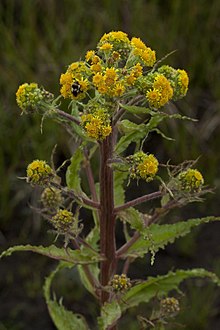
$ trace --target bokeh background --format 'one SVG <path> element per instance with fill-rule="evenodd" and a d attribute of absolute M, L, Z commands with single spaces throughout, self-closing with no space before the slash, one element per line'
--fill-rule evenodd
<path fill-rule="evenodd" d="M 36 189 L 34 193 L 26 183 L 18 178 L 25 176 L 25 167 L 35 158 L 49 160 L 53 147 L 57 144 L 56 160 L 58 164 L 70 156 L 68 138 L 63 130 L 50 120 L 45 121 L 43 134 L 40 134 L 40 118 L 36 116 L 21 116 L 15 100 L 15 94 L 19 85 L 24 82 L 37 82 L 58 96 L 59 90 L 59 75 L 66 70 L 67 65 L 83 56 L 88 49 L 94 48 L 99 38 L 106 32 L 113 30 L 122 30 L 133 36 L 139 37 L 157 52 L 157 59 L 161 58 L 173 50 L 178 50 L 165 61 L 176 68 L 184 68 L 190 75 L 190 88 L 186 98 L 175 105 L 181 113 L 199 119 L 196 123 L 177 121 L 167 122 L 161 127 L 166 134 L 175 138 L 175 142 L 164 141 L 157 135 L 149 144 L 165 163 L 168 159 L 177 164 L 186 159 L 195 159 L 199 156 L 198 167 L 204 175 L 207 184 L 215 188 L 214 194 L 209 194 L 204 203 L 190 205 L 171 216 L 184 218 L 211 215 L 219 215 L 220 177 L 219 125 L 220 121 L 220 2 L 216 0 L 185 1 L 177 0 L 98 0 L 94 1 L 62 0 L 0 0 L 0 6 L 0 247 L 1 251 L 12 245 L 32 243 L 38 245 L 52 243 L 52 238 L 48 232 L 48 226 L 28 205 L 35 206 L 39 193 Z M 49 318 L 41 289 L 45 278 L 55 266 L 56 263 L 38 255 L 24 253 L 16 254 L 11 257 L 0 261 L 0 330 L 55 329 Z M 149 266 L 149 260 L 142 260 L 136 265 L 131 274 L 141 278 L 158 273 L 163 274 L 172 268 L 204 267 L 220 275 L 220 249 L 219 240 L 220 224 L 214 223 L 202 227 L 158 254 L 154 267 Z M 179 294 L 182 308 L 176 323 L 168 329 L 176 329 L 183 324 L 187 330 L 220 330 L 220 294 L 212 284 L 204 281 L 188 281 L 183 287 L 185 295 Z M 85 315 L 92 329 L 96 329 L 93 318 L 97 315 L 97 307 L 91 298 L 80 285 L 79 280 L 75 271 L 67 271 L 57 277 L 57 296 L 64 296 L 64 303 L 67 307 Z M 135 318 L 137 313 L 147 316 L 146 306 L 140 306 L 140 311 L 132 310 L 129 317 L 122 319 L 120 329 L 137 329 Z"/>

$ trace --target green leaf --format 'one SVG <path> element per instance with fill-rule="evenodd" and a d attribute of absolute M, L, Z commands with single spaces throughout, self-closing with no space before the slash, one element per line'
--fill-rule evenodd
<path fill-rule="evenodd" d="M 120 104 L 120 107 L 126 110 L 131 113 L 136 114 L 147 114 L 154 115 L 155 113 L 155 111 L 153 111 L 150 109 L 145 107 L 135 106 L 131 106 Z"/>
<path fill-rule="evenodd" d="M 138 127 L 134 130 L 132 129 L 130 133 L 129 133 L 124 136 L 122 136 L 116 146 L 116 150 L 115 148 L 116 153 L 120 154 L 121 153 L 129 146 L 131 142 L 137 142 L 146 136 L 146 131 L 145 133 L 146 126 L 145 124 L 141 124 L 136 126 Z"/>
<path fill-rule="evenodd" d="M 173 224 L 167 224 L 161 225 L 157 224 L 153 224 L 143 230 L 140 230 L 141 237 L 128 249 L 124 256 L 143 257 L 147 252 L 152 251 L 157 252 L 160 248 L 164 248 L 168 243 L 172 243 L 178 238 L 184 236 L 190 232 L 192 228 L 196 227 L 201 224 L 220 220 L 220 217 L 215 217 L 211 216 L 213 217 L 208 217 L 195 219 L 191 219 L 186 221 L 180 222 Z M 137 218 L 138 214 L 130 211 L 129 218 L 129 222 L 135 224 L 136 229 L 138 229 L 138 220 Z M 142 217 L 140 217 L 139 221 L 141 224 Z"/>
<path fill-rule="evenodd" d="M 82 126 L 79 125 L 73 122 L 72 121 L 71 125 L 75 133 L 81 138 L 82 138 L 84 142 L 86 140 L 91 141 L 91 139 L 89 139 Z M 81 120 L 80 115 L 76 101 L 72 100 L 71 103 L 71 115 L 78 119 L 79 121 Z"/>
<path fill-rule="evenodd" d="M 65 309 L 65 308 L 60 301 L 59 304 L 54 297 L 53 301 L 50 297 L 50 289 L 53 279 L 57 272 L 67 266 L 68 265 L 62 264 L 60 264 L 50 275 L 46 280 L 45 282 L 44 289 L 44 294 L 48 308 L 49 313 L 54 323 L 58 330 L 87 330 L 89 329 L 84 318 L 81 315 L 72 313 L 72 312 Z"/>
<path fill-rule="evenodd" d="M 68 248 L 67 249 L 61 248 L 59 248 L 54 245 L 48 246 L 49 247 L 38 246 L 24 245 L 26 246 L 19 245 L 21 246 L 17 246 L 11 247 L 0 255 L 0 258 L 7 256 L 9 256 L 13 253 L 19 251 L 25 251 L 34 252 L 48 257 L 53 259 L 66 261 L 71 263 L 78 264 L 86 264 L 95 263 L 101 260 L 102 260 L 102 258 L 97 252 L 97 254 L 91 250 L 87 249 L 83 249 L 83 251 L 79 250 L 72 250 Z"/>
<path fill-rule="evenodd" d="M 81 179 L 79 175 L 80 170 L 81 168 L 81 164 L 84 159 L 84 156 L 82 148 L 78 147 L 75 152 L 71 158 L 71 163 L 67 169 L 66 174 L 66 181 L 68 188 L 72 189 L 75 193 L 80 194 L 82 194 L 81 183 Z"/>
<path fill-rule="evenodd" d="M 139 231 L 143 231 L 144 227 L 144 214 L 143 214 L 134 208 L 131 207 L 127 209 L 119 212 L 118 213 L 119 218 L 124 222 L 128 222 L 130 224 L 131 228 Z"/>
<path fill-rule="evenodd" d="M 121 309 L 119 303 L 116 301 L 111 302 L 113 303 L 105 303 L 101 310 L 101 315 L 98 319 L 98 323 L 99 327 L 100 330 L 104 330 L 109 329 L 107 328 L 115 323 L 121 316 Z"/>
<path fill-rule="evenodd" d="M 114 174 L 114 201 L 116 206 L 123 204 L 124 204 L 125 200 L 125 195 L 124 182 L 127 178 L 128 174 L 128 172 L 124 172 L 116 171 Z"/>
<path fill-rule="evenodd" d="M 215 274 L 210 272 L 203 269 L 194 269 L 190 270 L 178 270 L 175 272 L 170 272 L 165 275 L 154 277 L 150 277 L 145 281 L 132 287 L 129 291 L 122 296 L 121 303 L 121 307 L 122 311 L 124 311 L 131 307 L 137 306 L 141 303 L 146 303 L 150 301 L 154 296 L 160 297 L 166 295 L 169 291 L 174 290 L 178 290 L 178 286 L 179 286 L 181 282 L 189 278 L 198 277 L 202 277 L 202 278 L 206 277 L 219 286 L 220 286 L 220 280 Z"/>
<path fill-rule="evenodd" d="M 83 266 L 79 265 L 78 264 L 77 268 L 81 281 L 84 286 L 90 293 L 96 297 L 95 291 L 93 286 L 88 279 L 84 270 Z M 92 264 L 87 266 L 90 271 L 96 279 L 98 283 L 99 275 L 100 271 L 97 264 Z"/>
<path fill-rule="evenodd" d="M 130 121 L 122 121 L 124 124 L 124 130 L 125 128 L 125 123 L 127 126 L 126 131 L 127 133 L 123 136 L 120 139 L 116 146 L 116 147 L 115 151 L 119 154 L 123 152 L 129 145 L 132 141 L 138 143 L 141 139 L 145 138 L 146 139 L 151 131 L 152 131 L 165 119 L 172 119 L 191 120 L 195 120 L 188 117 L 180 115 L 181 114 L 174 114 L 170 115 L 165 113 L 157 112 L 152 112 L 152 116 L 147 124 L 142 124 L 138 125 L 133 123 L 131 124 L 127 123 Z M 129 133 L 129 126 L 131 130 Z"/>

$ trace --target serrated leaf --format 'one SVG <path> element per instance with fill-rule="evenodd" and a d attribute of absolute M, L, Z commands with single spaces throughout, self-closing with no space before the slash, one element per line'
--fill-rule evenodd
<path fill-rule="evenodd" d="M 132 287 L 128 292 L 123 295 L 121 301 L 122 303 L 120 304 L 122 311 L 124 311 L 131 307 L 137 306 L 141 303 L 146 303 L 150 301 L 154 296 L 160 297 L 165 295 L 172 290 L 178 290 L 178 286 L 179 286 L 181 282 L 189 278 L 200 277 L 204 278 L 205 277 L 209 278 L 213 282 L 219 286 L 220 286 L 220 280 L 215 274 L 203 269 L 194 269 L 190 270 L 178 270 L 175 272 L 170 272 L 165 275 L 154 277 L 150 277 L 145 281 Z"/>
<path fill-rule="evenodd" d="M 192 228 L 196 227 L 201 224 L 206 223 L 213 221 L 219 221 L 220 217 L 204 217 L 206 218 L 191 219 L 186 221 L 180 222 L 173 224 L 167 224 L 161 225 L 157 224 L 153 224 L 141 231 L 140 232 L 141 236 L 128 250 L 124 256 L 143 257 L 147 252 L 152 251 L 157 252 L 160 248 L 164 248 L 168 243 L 173 243 L 177 238 L 182 237 L 189 233 Z"/>
<path fill-rule="evenodd" d="M 65 267 L 65 265 L 61 264 L 52 272 L 50 276 L 46 279 L 44 287 L 44 294 L 48 308 L 49 313 L 55 325 L 58 330 L 82 330 L 87 330 L 89 329 L 84 318 L 82 316 L 78 314 L 74 314 L 73 312 L 66 310 L 62 303 L 58 303 L 54 297 L 53 301 L 50 297 L 50 289 L 52 281 L 57 272 Z"/>
<path fill-rule="evenodd" d="M 74 192 L 78 194 L 82 194 L 81 183 L 81 179 L 79 175 L 79 174 L 81 167 L 81 163 L 84 159 L 84 156 L 82 148 L 78 147 L 75 152 L 71 158 L 71 163 L 68 167 L 66 173 L 66 180 L 67 186 L 68 188 L 73 190 Z"/>
<path fill-rule="evenodd" d="M 9 256 L 13 253 L 19 251 L 25 251 L 34 252 L 48 257 L 53 259 L 60 260 L 76 264 L 86 264 L 95 263 L 101 260 L 102 260 L 102 258 L 97 252 L 97 254 L 91 250 L 87 249 L 83 249 L 83 251 L 79 250 L 72 250 L 68 248 L 67 249 L 61 248 L 59 248 L 54 245 L 48 246 L 49 247 L 40 246 L 24 245 L 26 246 L 21 245 L 17 246 L 11 247 L 5 251 L 0 255 L 0 258 L 4 257 Z"/>
<path fill-rule="evenodd" d="M 99 330 L 104 330 L 109 329 L 107 328 L 115 323 L 121 316 L 121 309 L 119 303 L 116 301 L 111 302 L 113 303 L 105 303 L 101 310 L 101 315 L 98 319 Z"/>

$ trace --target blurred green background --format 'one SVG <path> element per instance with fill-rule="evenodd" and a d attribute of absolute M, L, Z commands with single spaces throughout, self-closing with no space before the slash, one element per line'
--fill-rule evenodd
<path fill-rule="evenodd" d="M 169 158 L 174 163 L 179 163 L 186 159 L 195 159 L 200 156 L 198 167 L 204 175 L 207 184 L 215 187 L 215 194 L 209 195 L 204 203 L 190 205 L 185 210 L 173 215 L 187 219 L 188 215 L 193 216 L 219 215 L 220 177 L 219 125 L 220 121 L 220 2 L 216 0 L 185 1 L 175 0 L 107 0 L 85 1 L 71 0 L 0 0 L 0 178 L 0 250 L 16 244 L 46 244 L 53 241 L 47 232 L 48 226 L 29 208 L 29 204 L 34 206 L 38 191 L 33 192 L 26 183 L 18 178 L 25 176 L 25 169 L 28 163 L 35 158 L 49 160 L 54 145 L 58 144 L 57 157 L 62 160 L 69 156 L 68 138 L 60 127 L 48 120 L 45 121 L 43 134 L 40 134 L 40 117 L 21 116 L 15 101 L 15 94 L 19 85 L 24 82 L 37 82 L 56 95 L 59 93 L 59 75 L 66 70 L 67 65 L 83 56 L 88 49 L 92 49 L 103 34 L 112 30 L 122 30 L 133 36 L 139 37 L 156 51 L 158 60 L 173 50 L 178 50 L 165 61 L 176 68 L 184 68 L 190 75 L 190 88 L 186 98 L 175 105 L 181 113 L 199 119 L 197 123 L 181 122 L 171 122 L 164 124 L 162 128 L 165 133 L 175 138 L 175 142 L 167 142 L 156 136 L 153 145 L 155 154 L 160 155 L 160 160 L 166 162 Z M 44 278 L 56 264 L 43 257 L 22 253 L 0 261 L 0 330 L 54 329 L 48 315 L 41 291 Z M 150 268 L 146 260 L 142 260 L 133 273 L 141 277 L 151 274 L 164 273 L 171 268 L 204 267 L 220 275 L 220 267 L 219 224 L 213 223 L 198 230 L 186 238 L 179 240 L 175 247 L 169 247 L 157 256 L 154 267 Z M 182 310 L 176 322 L 186 325 L 185 330 L 220 330 L 220 296 L 213 286 L 203 282 L 188 282 L 184 287 L 189 296 L 181 296 Z M 97 314 L 97 307 L 81 287 L 75 272 L 67 272 L 58 278 L 58 295 L 64 295 L 65 305 L 85 315 L 91 324 L 91 329 L 95 329 L 93 315 Z M 130 316 L 122 320 L 121 329 L 137 329 L 135 318 L 136 311 L 132 311 Z M 179 325 L 174 325 L 171 329 L 177 329 Z M 141 316 L 144 310 L 140 308 Z"/>

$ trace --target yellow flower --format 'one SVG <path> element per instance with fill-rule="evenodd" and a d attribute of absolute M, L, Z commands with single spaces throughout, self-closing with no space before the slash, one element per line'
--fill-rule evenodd
<path fill-rule="evenodd" d="M 82 122 L 82 124 L 87 133 L 89 137 L 93 138 L 99 141 L 104 139 L 109 135 L 111 134 L 112 128 L 111 128 L 109 119 L 107 115 L 101 111 L 97 111 L 96 113 L 92 114 L 83 115 L 81 118 Z"/>
<path fill-rule="evenodd" d="M 117 82 L 114 86 L 113 90 L 112 91 L 113 96 L 118 97 L 124 94 L 125 90 L 125 87 L 123 83 L 121 82 Z"/>
<path fill-rule="evenodd" d="M 99 63 L 91 65 L 91 67 L 90 67 L 92 72 L 101 72 L 102 70 L 102 65 Z"/>
<path fill-rule="evenodd" d="M 95 55 L 95 51 L 94 50 L 91 50 L 87 51 L 87 52 L 85 56 L 85 58 L 87 62 L 92 60 Z"/>
<path fill-rule="evenodd" d="M 105 51 L 109 51 L 113 48 L 112 44 L 111 44 L 107 42 L 108 43 L 105 43 L 99 47 L 99 49 Z"/>
<path fill-rule="evenodd" d="M 76 227 L 75 229 L 77 228 L 76 223 L 77 223 L 74 217 L 73 213 L 65 209 L 59 209 L 56 214 L 52 217 L 51 222 L 56 229 L 57 229 L 59 233 L 66 233 L 70 232 L 71 228 L 72 230 L 74 226 L 73 227 L 74 222 Z"/>
<path fill-rule="evenodd" d="M 114 68 L 107 68 L 105 72 L 104 79 L 106 86 L 111 87 L 112 87 L 118 78 L 118 76 L 116 72 L 116 69 Z"/>
<path fill-rule="evenodd" d="M 133 46 L 140 49 L 145 50 L 147 49 L 147 47 L 144 43 L 140 38 L 133 37 L 131 40 L 131 42 L 132 46 Z"/>
<path fill-rule="evenodd" d="M 128 43 L 130 43 L 129 38 L 128 40 L 127 34 L 121 31 L 113 31 L 111 32 L 106 34 L 106 33 L 101 37 L 100 42 L 100 43 L 104 42 L 107 43 L 105 42 L 118 41 L 122 41 Z"/>
<path fill-rule="evenodd" d="M 132 156 L 130 156 L 126 159 L 131 163 L 130 174 L 131 178 L 136 179 L 142 178 L 148 182 L 152 180 L 156 174 L 158 170 L 158 165 L 159 165 L 158 161 L 154 155 L 150 154 L 148 155 L 141 151 L 136 153 Z"/>
<path fill-rule="evenodd" d="M 148 101 L 150 106 L 157 109 L 163 106 L 172 98 L 173 94 L 173 90 L 169 81 L 166 77 L 160 74 L 157 74 L 154 79 L 153 85 L 153 89 L 151 89 L 146 93 L 146 97 Z"/>
<path fill-rule="evenodd" d="M 178 84 L 180 88 L 180 92 L 182 96 L 185 96 L 187 92 L 188 89 L 189 79 L 188 75 L 185 70 L 178 69 L 177 71 L 178 75 Z"/>
<path fill-rule="evenodd" d="M 204 180 L 202 175 L 198 170 L 194 169 L 189 169 L 185 171 L 184 171 L 179 174 L 178 178 L 180 182 L 180 187 L 181 189 L 189 192 L 198 191 L 199 191 L 204 183 Z"/>
<path fill-rule="evenodd" d="M 137 166 L 137 172 L 140 177 L 148 182 L 151 181 L 156 174 L 158 170 L 158 162 L 154 155 L 150 154 L 148 155 L 146 155 L 146 156 L 142 162 Z"/>
<path fill-rule="evenodd" d="M 44 185 L 48 183 L 53 176 L 53 172 L 51 168 L 46 162 L 46 161 L 39 160 L 35 160 L 27 166 L 27 182 L 29 182 L 32 184 L 40 185 Z"/>

